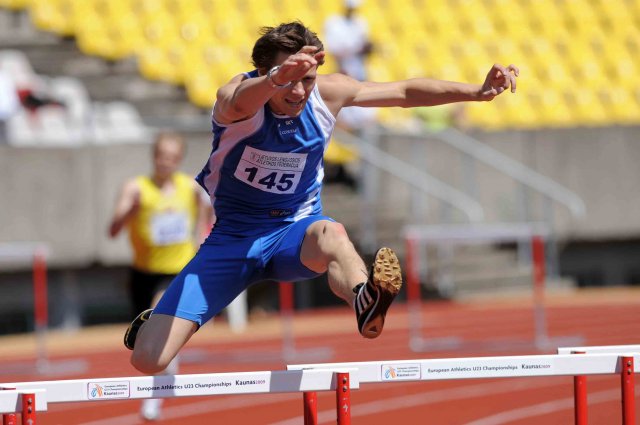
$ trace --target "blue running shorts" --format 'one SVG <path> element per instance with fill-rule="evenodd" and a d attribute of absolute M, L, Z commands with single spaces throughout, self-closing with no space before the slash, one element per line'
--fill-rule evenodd
<path fill-rule="evenodd" d="M 335 221 L 328 217 L 319 215 L 307 217 L 257 236 L 243 237 L 216 232 L 215 228 L 194 257 L 176 277 L 171 283 L 154 309 L 154 313 L 170 315 L 192 321 L 201 326 L 220 312 L 251 284 L 264 280 L 291 281 L 311 279 L 321 274 L 308 269 L 300 262 L 300 253 L 306 230 L 312 223 L 322 220 Z"/>

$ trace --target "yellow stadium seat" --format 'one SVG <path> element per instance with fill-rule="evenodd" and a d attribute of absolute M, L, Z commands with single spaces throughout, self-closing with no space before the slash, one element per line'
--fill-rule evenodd
<path fill-rule="evenodd" d="M 162 81 L 174 84 L 179 84 L 183 83 L 183 76 L 181 70 L 182 60 L 186 53 L 186 45 L 178 39 L 175 39 L 171 42 L 167 42 L 163 44 L 150 45 L 146 45 L 141 48 L 138 54 L 138 67 L 142 75 L 152 80 Z"/>
<path fill-rule="evenodd" d="M 176 20 L 177 29 L 180 37 L 184 42 L 190 45 L 194 44 L 201 45 L 213 42 L 214 36 L 213 28 L 214 24 L 211 20 L 199 15 L 195 14 L 190 16 L 182 16 Z"/>
<path fill-rule="evenodd" d="M 640 121 L 640 106 L 630 90 L 621 87 L 617 87 L 609 87 L 600 91 L 599 96 L 603 104 L 603 106 L 608 112 L 613 122 L 620 124 L 632 124 Z"/>
<path fill-rule="evenodd" d="M 218 88 L 217 81 L 210 75 L 205 73 L 201 73 L 188 80 L 185 84 L 187 96 L 192 103 L 202 108 L 211 109 L 215 101 L 217 88 Z"/>
<path fill-rule="evenodd" d="M 493 0 L 491 7 L 487 8 L 491 10 L 491 14 L 497 33 L 505 37 L 514 38 L 517 40 L 521 39 L 530 34 L 530 22 L 527 14 L 526 3 L 515 2 L 510 0 Z"/>
<path fill-rule="evenodd" d="M 71 35 L 74 33 L 73 16 L 74 0 L 33 0 L 29 9 L 32 22 L 40 29 L 56 33 L 62 35 Z"/>
<path fill-rule="evenodd" d="M 95 22 L 90 25 L 84 25 L 77 29 L 77 42 L 80 49 L 86 54 L 97 55 L 113 61 L 118 60 L 135 55 L 144 43 L 144 38 L 138 21 L 132 13 L 120 15 L 119 19 L 115 20 L 110 17 L 103 21 L 101 25 L 96 25 Z"/>
<path fill-rule="evenodd" d="M 537 125 L 544 127 L 566 127 L 571 125 L 574 121 L 572 110 L 567 103 L 565 99 L 560 92 L 552 90 L 546 90 L 542 89 L 531 98 L 536 100 L 531 104 L 536 111 L 538 118 Z"/>
<path fill-rule="evenodd" d="M 480 128 L 491 131 L 501 130 L 508 127 L 508 124 L 500 113 L 495 105 L 491 104 L 484 104 L 473 103 L 465 105 L 465 115 L 470 126 L 476 128 Z"/>
<path fill-rule="evenodd" d="M 617 55 L 608 55 L 603 57 L 602 65 L 605 74 L 603 78 L 609 81 L 613 85 L 626 88 L 628 89 L 635 86 L 639 79 L 640 63 L 628 55 L 626 51 L 620 50 Z"/>
<path fill-rule="evenodd" d="M 14 10 L 20 10 L 28 8 L 31 4 L 33 0 L 0 0 L 0 7 L 2 7 Z"/>
<path fill-rule="evenodd" d="M 608 114 L 601 101 L 593 91 L 589 90 L 578 89 L 571 91 L 566 94 L 568 106 L 575 115 L 577 124 L 587 126 L 598 126 L 606 124 L 610 122 Z"/>
<path fill-rule="evenodd" d="M 497 114 L 498 118 L 503 121 L 503 128 L 522 129 L 530 129 L 539 126 L 539 120 L 536 109 L 529 103 L 529 97 L 521 91 L 518 95 L 509 95 L 500 97 L 498 102 L 492 105 L 492 110 L 487 112 L 491 114 Z M 480 105 L 481 108 L 488 105 Z"/>

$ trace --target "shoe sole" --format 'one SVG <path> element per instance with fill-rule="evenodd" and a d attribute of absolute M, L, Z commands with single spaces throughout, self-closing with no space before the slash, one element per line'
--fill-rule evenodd
<path fill-rule="evenodd" d="M 369 319 L 363 327 L 361 334 L 366 338 L 376 338 L 382 331 L 386 313 L 392 302 L 399 292 L 402 286 L 402 278 L 400 264 L 395 252 L 389 248 L 381 248 L 376 254 L 372 269 L 372 282 L 378 289 L 381 295 L 379 300 L 378 313 L 375 317 Z"/>

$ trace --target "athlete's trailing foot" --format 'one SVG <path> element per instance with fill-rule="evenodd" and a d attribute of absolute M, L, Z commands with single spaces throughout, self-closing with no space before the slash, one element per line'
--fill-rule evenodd
<path fill-rule="evenodd" d="M 143 323 L 147 321 L 151 315 L 153 309 L 147 309 L 140 313 L 131 323 L 125 333 L 124 338 L 124 346 L 130 350 L 134 350 L 135 341 L 139 330 Z"/>
<path fill-rule="evenodd" d="M 377 251 L 366 283 L 361 283 L 353 289 L 356 294 L 355 307 L 359 332 L 366 338 L 376 338 L 382 332 L 386 313 L 393 300 L 400 291 L 402 284 L 402 279 L 400 265 L 397 257 L 391 248 L 382 248 Z"/>

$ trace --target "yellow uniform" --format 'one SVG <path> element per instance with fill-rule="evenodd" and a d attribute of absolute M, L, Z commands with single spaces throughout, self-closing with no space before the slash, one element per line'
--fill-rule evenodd
<path fill-rule="evenodd" d="M 195 254 L 194 236 L 194 228 L 197 216 L 197 206 L 193 186 L 193 180 L 188 176 L 182 173 L 175 173 L 172 178 L 174 189 L 171 193 L 163 193 L 148 176 L 141 176 L 136 179 L 140 192 L 140 209 L 129 224 L 129 235 L 134 254 L 134 260 L 133 267 L 139 271 L 148 273 L 167 274 L 177 274 Z"/>

